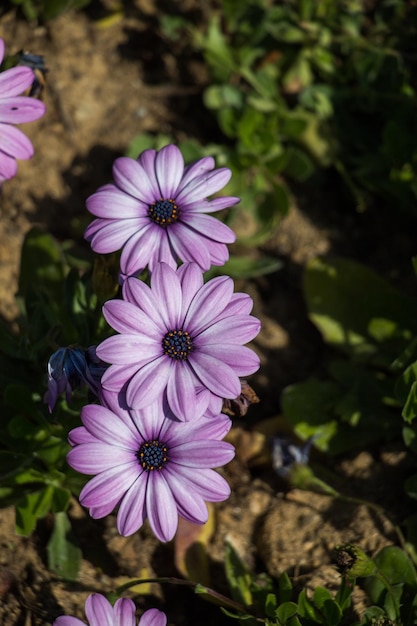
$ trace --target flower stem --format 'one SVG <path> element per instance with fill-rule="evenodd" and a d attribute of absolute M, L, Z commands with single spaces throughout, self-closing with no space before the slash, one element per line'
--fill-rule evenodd
<path fill-rule="evenodd" d="M 212 598 L 218 604 L 225 608 L 228 608 L 242 614 L 251 614 L 251 616 L 258 620 L 248 608 L 241 604 L 208 587 L 192 581 L 170 577 L 161 577 L 159 578 L 134 579 L 120 586 L 116 590 L 116 594 L 119 596 L 125 591 L 139 584 L 154 583 L 165 583 L 185 586 L 193 588 L 195 593 L 206 594 Z"/>

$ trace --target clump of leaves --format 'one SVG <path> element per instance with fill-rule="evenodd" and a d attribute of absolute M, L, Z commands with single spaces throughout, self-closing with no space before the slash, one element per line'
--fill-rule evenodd
<path fill-rule="evenodd" d="M 296 590 L 287 573 L 281 574 L 277 580 L 265 574 L 253 575 L 234 549 L 229 543 L 226 547 L 225 568 L 233 599 L 247 609 L 239 614 L 223 609 L 226 613 L 238 618 L 242 624 L 254 625 L 260 621 L 269 626 L 311 626 L 318 624 L 325 626 L 337 626 L 345 622 L 348 616 L 352 617 L 352 593 L 358 581 L 364 582 L 364 587 L 371 605 L 359 618 L 355 626 L 375 624 L 377 619 L 386 624 L 409 626 L 415 625 L 417 606 L 417 577 L 415 567 L 404 551 L 394 545 L 384 548 L 372 559 L 357 546 L 347 545 L 337 547 L 335 559 L 341 576 L 339 589 L 334 594 L 324 587 L 318 586 L 310 593 L 304 588 Z"/>
<path fill-rule="evenodd" d="M 16 5 L 20 7 L 26 19 L 30 21 L 38 19 L 49 20 L 59 15 L 67 10 L 74 9 L 79 9 L 88 5 L 92 0 L 11 0 L 12 4 Z"/>
<path fill-rule="evenodd" d="M 51 353 L 61 345 L 80 343 L 86 346 L 96 343 L 100 335 L 100 302 L 92 288 L 91 263 L 79 254 L 71 242 L 57 243 L 52 236 L 34 228 L 26 236 L 22 249 L 18 297 L 20 312 L 17 331 L 12 331 L 3 324 L 0 327 L 0 407 L 2 417 L 0 427 L 0 508 L 14 503 L 16 510 L 16 528 L 18 533 L 26 536 L 32 534 L 38 520 L 54 513 L 54 529 L 48 547 L 50 568 L 67 578 L 75 578 L 80 558 L 80 551 L 74 546 L 66 513 L 72 493 L 78 493 L 83 484 L 83 479 L 68 468 L 66 462 L 68 430 L 79 423 L 79 409 L 86 400 L 85 394 L 75 395 L 71 407 L 60 397 L 53 421 L 38 391 L 46 388 L 46 364 Z"/>
<path fill-rule="evenodd" d="M 315 170 L 329 167 L 338 172 L 358 209 L 362 210 L 377 203 L 394 204 L 414 214 L 417 194 L 417 150 L 414 143 L 416 70 L 414 60 L 416 52 L 416 7 L 405 0 L 382 0 L 376 3 L 359 0 L 317 2 L 313 0 L 289 0 L 284 3 L 271 3 L 264 0 L 224 0 L 220 7 L 212 7 L 198 26 L 163 16 L 162 29 L 172 41 L 181 29 L 193 47 L 201 51 L 210 73 L 210 82 L 204 92 L 204 105 L 214 113 L 226 140 L 219 147 L 226 154 L 235 174 L 236 195 L 243 195 L 246 206 L 253 206 L 252 215 L 257 221 L 256 244 L 266 236 L 289 207 L 287 180 L 302 182 L 309 178 Z"/>

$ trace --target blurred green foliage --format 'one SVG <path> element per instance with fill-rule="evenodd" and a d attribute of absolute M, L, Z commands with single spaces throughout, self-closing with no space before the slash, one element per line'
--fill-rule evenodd
<path fill-rule="evenodd" d="M 39 19 L 46 20 L 46 21 L 58 16 L 65 11 L 72 9 L 79 9 L 88 5 L 92 0 L 10 0 L 12 4 L 16 5 L 20 7 L 26 19 L 30 21 Z"/>
<path fill-rule="evenodd" d="M 310 318 L 319 330 L 325 342 L 335 349 L 334 357 L 329 360 L 325 376 L 294 384 L 284 390 L 282 401 L 284 413 L 302 439 L 317 434 L 315 445 L 327 452 L 334 454 L 380 441 L 400 441 L 403 425 L 401 415 L 411 423 L 417 413 L 417 401 L 415 393 L 417 347 L 415 339 L 417 332 L 417 299 L 404 295 L 371 269 L 357 262 L 342 258 L 315 259 L 306 266 L 304 277 L 304 294 Z"/>
<path fill-rule="evenodd" d="M 65 578 L 75 578 L 81 555 L 72 538 L 66 513 L 72 493 L 78 494 L 86 479 L 66 466 L 66 455 L 69 449 L 67 438 L 70 429 L 79 425 L 79 410 L 87 401 L 85 389 L 75 393 L 70 408 L 63 397 L 59 399 L 52 419 L 40 394 L 47 389 L 46 365 L 51 354 L 59 347 L 75 343 L 87 346 L 97 343 L 104 331 L 104 321 L 101 315 L 101 302 L 93 291 L 91 262 L 70 242 L 59 243 L 49 234 L 35 228 L 26 235 L 22 249 L 17 300 L 20 308 L 16 329 L 12 332 L 3 322 L 0 326 L 0 408 L 2 418 L 0 425 L 0 508 L 14 503 L 16 511 L 16 529 L 18 533 L 27 536 L 33 532 L 38 520 L 52 514 L 54 521 L 54 529 L 47 549 L 51 568 Z"/>
<path fill-rule="evenodd" d="M 304 183 L 316 170 L 338 172 L 346 196 L 350 195 L 358 211 L 383 204 L 415 214 L 417 194 L 416 106 L 417 6 L 404 0 L 383 0 L 376 2 L 365 0 L 289 0 L 277 3 L 266 0 L 224 0 L 219 4 L 208 8 L 201 23 L 196 24 L 165 15 L 160 24 L 164 34 L 174 42 L 182 35 L 193 48 L 202 52 L 210 77 L 204 92 L 204 104 L 214 113 L 225 140 L 218 142 L 218 151 L 224 154 L 234 173 L 232 193 L 242 197 L 242 205 L 251 211 L 257 222 L 257 231 L 251 242 L 257 244 L 270 234 L 270 230 L 288 210 L 291 201 L 286 182 Z"/>

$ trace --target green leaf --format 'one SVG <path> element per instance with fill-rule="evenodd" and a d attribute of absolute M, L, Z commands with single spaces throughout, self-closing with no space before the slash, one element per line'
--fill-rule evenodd
<path fill-rule="evenodd" d="M 54 486 L 54 490 L 51 502 L 51 511 L 58 514 L 66 511 L 69 505 L 71 498 L 71 492 L 67 489 L 63 487 Z"/>
<path fill-rule="evenodd" d="M 393 325 L 391 340 L 398 340 L 392 350 L 386 358 L 391 362 L 398 352 L 398 341 L 404 341 L 417 332 L 417 300 L 405 296 L 366 266 L 351 260 L 340 258 L 330 260 L 314 259 L 307 267 L 304 279 L 304 289 L 310 316 L 321 332 L 326 341 L 351 354 L 374 354 L 377 350 L 377 339 L 370 334 L 370 328 L 373 320 L 380 319 L 390 320 Z"/>
<path fill-rule="evenodd" d="M 396 546 L 387 546 L 380 551 L 374 559 L 374 563 L 381 572 L 391 586 L 402 585 L 406 585 L 414 594 L 417 590 L 417 580 L 416 571 L 412 563 L 406 553 L 400 548 Z M 386 588 L 385 582 L 376 576 L 372 576 L 365 580 L 366 589 L 372 601 L 376 604 L 380 604 L 381 595 Z"/>
<path fill-rule="evenodd" d="M 409 395 L 413 385 L 417 380 L 417 361 L 416 361 L 408 366 L 399 377 L 396 382 L 395 389 L 396 396 L 403 405 L 406 401 Z"/>
<path fill-rule="evenodd" d="M 44 288 L 49 294 L 53 294 L 58 298 L 61 294 L 61 285 L 64 278 L 64 272 L 62 260 L 61 250 L 55 239 L 48 233 L 46 233 L 36 228 L 32 228 L 26 235 L 22 248 L 19 282 L 19 295 L 25 297 L 29 289 L 34 286 L 38 289 Z"/>
<path fill-rule="evenodd" d="M 292 594 L 292 589 L 293 589 L 291 580 L 286 572 L 284 572 L 278 577 L 279 595 L 279 603 L 285 603 L 290 601 Z"/>
<path fill-rule="evenodd" d="M 312 603 L 307 596 L 307 592 L 304 588 L 300 593 L 298 599 L 298 613 L 300 617 L 306 619 L 311 620 L 315 623 L 322 623 L 322 620 L 320 614 Z"/>
<path fill-rule="evenodd" d="M 417 415 L 417 380 L 412 385 L 410 391 L 403 408 L 402 412 L 402 416 L 406 422 L 410 423 L 414 420 Z"/>
<path fill-rule="evenodd" d="M 405 482 L 404 484 L 404 488 L 407 494 L 411 497 L 415 499 L 417 499 L 417 474 L 413 474 L 415 475 L 409 477 Z"/>
<path fill-rule="evenodd" d="M 408 426 L 404 426 L 403 429 L 403 437 L 405 445 L 410 448 L 411 451 L 415 454 L 417 454 L 417 433 L 415 429 L 415 428 Z"/>
<path fill-rule="evenodd" d="M 48 563 L 50 569 L 59 576 L 66 580 L 76 580 L 79 572 L 82 556 L 82 552 L 78 545 L 72 532 L 71 525 L 66 512 L 60 512 L 55 515 L 54 528 L 50 539 L 47 545 Z"/>
<path fill-rule="evenodd" d="M 314 166 L 310 157 L 301 149 L 294 147 L 290 147 L 287 151 L 287 162 L 284 170 L 286 175 L 299 182 L 304 182 L 311 176 L 314 171 Z"/>
<path fill-rule="evenodd" d="M 285 602 L 279 606 L 276 612 L 276 616 L 280 623 L 285 626 L 289 620 L 297 614 L 298 608 L 297 604 L 293 602 Z"/>
<path fill-rule="evenodd" d="M 313 601 L 316 607 L 318 608 L 325 619 L 324 623 L 330 626 L 335 626 L 340 623 L 342 616 L 342 612 L 340 608 L 330 592 L 326 588 L 318 587 L 314 590 L 313 597 Z"/>
<path fill-rule="evenodd" d="M 301 43 L 305 37 L 305 33 L 301 29 L 287 21 L 277 21 L 267 24 L 267 32 L 273 36 L 276 40 L 280 42 L 293 43 Z"/>
<path fill-rule="evenodd" d="M 277 598 L 275 594 L 273 593 L 268 593 L 265 602 L 265 612 L 268 617 L 274 617 L 276 613 L 277 607 Z"/>
<path fill-rule="evenodd" d="M 235 68 L 235 63 L 233 57 L 232 50 L 229 46 L 220 26 L 220 17 L 216 15 L 210 21 L 205 38 L 197 38 L 197 40 L 204 49 L 205 58 L 209 66 L 211 66 L 216 77 L 222 81 L 227 82 L 231 73 Z"/>
<path fill-rule="evenodd" d="M 207 88 L 204 93 L 204 103 L 207 108 L 216 110 L 223 108 L 230 108 L 239 109 L 241 108 L 243 99 L 241 91 L 235 87 L 225 84 L 227 85 L 213 85 Z"/>
<path fill-rule="evenodd" d="M 330 441 L 337 431 L 337 424 L 333 416 L 333 410 L 340 394 L 337 384 L 330 381 L 320 381 L 315 378 L 301 383 L 290 385 L 284 389 L 281 400 L 284 415 L 295 428 L 298 434 L 305 439 L 312 435 L 316 435 L 315 444 L 320 450 L 327 451 Z"/>
<path fill-rule="evenodd" d="M 16 506 L 16 532 L 21 535 L 25 536 L 29 536 L 34 530 L 38 519 L 43 517 L 50 511 L 54 488 L 51 486 L 45 486 L 43 489 L 23 496 Z"/>
<path fill-rule="evenodd" d="M 226 542 L 225 551 L 225 568 L 227 579 L 231 589 L 233 599 L 241 603 L 245 606 L 249 606 L 252 604 L 251 581 L 251 577 L 248 569 L 230 542 Z"/>

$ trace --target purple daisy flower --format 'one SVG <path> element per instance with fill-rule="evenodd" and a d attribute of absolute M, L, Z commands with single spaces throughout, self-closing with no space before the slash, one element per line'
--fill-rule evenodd
<path fill-rule="evenodd" d="M 13 67 L 0 73 L 0 184 L 6 180 L 15 177 L 17 170 L 16 159 L 28 159 L 33 156 L 33 147 L 29 139 L 18 129 L 12 125 L 16 124 L 33 121 L 39 118 L 44 114 L 46 109 L 44 103 L 33 98 L 19 95 L 32 85 L 35 78 L 34 72 L 29 67 Z M 0 65 L 3 59 L 5 50 L 4 42 L 0 37 Z"/>
<path fill-rule="evenodd" d="M 233 293 L 234 284 L 230 277 L 217 277 L 203 284 L 203 274 L 195 263 L 186 263 L 176 270 L 164 263 L 158 263 L 152 273 L 151 287 L 133 277 L 127 279 L 123 286 L 123 300 L 112 300 L 105 303 L 103 309 L 106 320 L 119 334 L 105 339 L 97 348 L 98 357 L 112 365 L 104 373 L 101 383 L 104 388 L 117 392 L 126 386 L 126 399 L 129 407 L 137 409 L 147 406 L 166 393 L 168 403 L 175 416 L 183 420 L 191 420 L 207 408 L 197 401 L 197 392 L 202 388 L 207 390 L 206 398 L 208 404 L 211 393 L 220 398 L 234 399 L 241 394 L 241 383 L 239 377 L 254 373 L 259 367 L 259 357 L 250 349 L 242 345 L 252 340 L 260 330 L 260 321 L 249 315 L 253 304 L 252 300 L 247 294 Z"/>
<path fill-rule="evenodd" d="M 226 168 L 215 169 L 214 158 L 205 157 L 186 167 L 180 151 L 175 145 L 167 145 L 159 151 L 145 150 L 136 160 L 128 157 L 117 158 L 112 169 L 115 183 L 103 186 L 87 200 L 87 209 L 97 217 L 86 230 L 85 237 L 91 244 L 93 250 L 99 253 L 111 253 L 123 248 L 120 262 L 122 275 L 128 276 L 136 274 L 148 266 L 151 272 L 158 261 L 164 261 L 175 269 L 178 260 L 196 262 L 204 272 L 213 265 L 221 266 L 228 260 L 228 251 L 226 245 L 235 241 L 235 234 L 228 226 L 207 214 L 229 207 L 237 203 L 240 199 L 233 197 L 224 197 L 208 200 L 206 196 L 211 196 L 227 184 L 232 172 Z"/>
<path fill-rule="evenodd" d="M 194 523 L 204 524 L 209 518 L 205 501 L 217 502 L 226 499 L 231 491 L 225 479 L 212 469 L 228 463 L 234 457 L 234 447 L 230 444 L 221 440 L 231 427 L 230 419 L 224 415 L 219 415 L 214 419 L 202 417 L 190 423 L 177 421 L 160 400 L 140 412 L 121 408 L 116 394 L 103 392 L 103 400 L 107 406 L 87 405 L 81 412 L 82 426 L 71 431 L 69 437 L 70 444 L 74 446 L 67 456 L 68 464 L 79 472 L 94 476 L 84 487 L 80 494 L 80 503 L 90 509 L 90 515 L 96 519 L 106 517 L 118 505 L 117 526 L 121 535 L 128 536 L 137 531 L 148 517 L 151 529 L 160 541 L 169 541 L 175 536 L 178 523 L 178 515 Z"/>
<path fill-rule="evenodd" d="M 85 612 L 88 620 L 89 626 L 136 626 L 136 620 L 135 616 L 136 608 L 132 600 L 125 598 L 121 598 L 117 600 L 113 607 L 107 599 L 102 594 L 92 594 L 86 599 Z M 148 609 L 142 616 L 139 621 L 138 626 L 166 626 L 167 619 L 165 614 L 157 609 Z M 65 616 L 60 616 L 54 621 L 53 626 L 86 626 L 84 622 L 75 617 Z"/>

